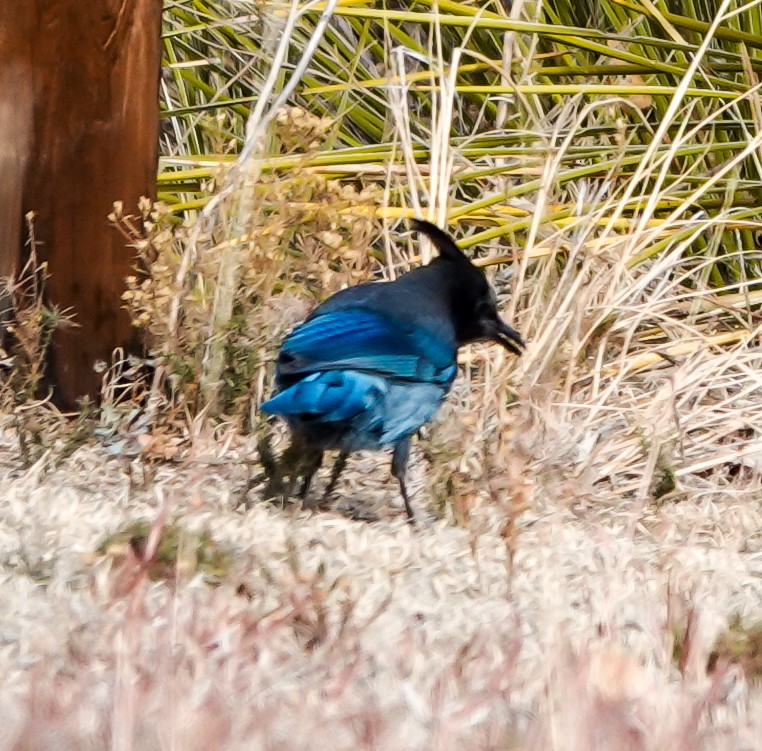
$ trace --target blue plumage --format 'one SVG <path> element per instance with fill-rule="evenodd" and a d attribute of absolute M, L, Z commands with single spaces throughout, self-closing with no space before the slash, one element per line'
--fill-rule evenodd
<path fill-rule="evenodd" d="M 337 448 L 349 452 L 366 449 L 377 450 L 392 446 L 402 439 L 414 433 L 434 415 L 446 393 L 446 388 L 434 384 L 415 382 L 394 382 L 388 378 L 354 370 L 317 373 L 308 376 L 271 399 L 262 406 L 263 411 L 288 417 L 293 429 L 310 436 L 313 443 L 325 443 L 326 447 Z"/>
<path fill-rule="evenodd" d="M 262 405 L 262 411 L 287 418 L 296 445 L 301 446 L 304 481 L 301 492 L 304 496 L 327 448 L 341 451 L 326 493 L 330 493 L 351 451 L 394 447 L 392 471 L 399 481 L 409 519 L 414 518 L 404 481 L 411 436 L 435 415 L 456 376 L 457 348 L 464 343 L 489 338 L 520 354 L 521 337 L 498 317 L 494 296 L 481 269 L 474 267 L 446 233 L 430 223 L 416 221 L 413 226 L 430 237 L 441 253 L 430 265 L 414 270 L 394 282 L 367 283 L 336 293 L 286 338 L 279 353 L 276 380 L 278 393 Z"/>
<path fill-rule="evenodd" d="M 306 372 L 352 369 L 410 381 L 451 382 L 455 375 L 454 360 L 456 350 L 454 345 L 434 332 L 396 318 L 393 312 L 368 310 L 349 300 L 346 308 L 324 312 L 321 308 L 284 341 L 279 357 L 278 377 L 279 385 L 291 376 Z"/>

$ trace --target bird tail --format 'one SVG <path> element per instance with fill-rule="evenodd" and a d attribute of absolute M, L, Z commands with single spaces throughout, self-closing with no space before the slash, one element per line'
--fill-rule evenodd
<path fill-rule="evenodd" d="M 411 223 L 414 230 L 427 236 L 437 249 L 441 257 L 454 261 L 459 262 L 465 261 L 470 264 L 469 259 L 457 245 L 454 240 L 449 234 L 433 223 L 423 220 L 417 219 L 413 219 Z"/>
<path fill-rule="evenodd" d="M 266 413 L 287 416 L 310 416 L 321 422 L 338 422 L 351 419 L 362 412 L 373 408 L 379 401 L 383 395 L 384 384 L 383 379 L 355 371 L 327 371 L 313 374 L 279 393 L 261 405 L 261 410 Z"/>

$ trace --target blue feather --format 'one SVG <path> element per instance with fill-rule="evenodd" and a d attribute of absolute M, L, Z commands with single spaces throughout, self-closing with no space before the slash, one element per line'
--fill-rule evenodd
<path fill-rule="evenodd" d="M 264 403 L 261 408 L 264 412 L 285 416 L 293 426 L 303 430 L 308 429 L 315 435 L 333 436 L 331 442 L 346 450 L 376 449 L 391 445 L 414 432 L 437 411 L 447 391 L 436 384 L 400 382 L 396 383 L 379 376 L 349 370 L 318 373 L 306 377 Z"/>
<path fill-rule="evenodd" d="M 352 369 L 399 379 L 447 384 L 452 382 L 456 372 L 454 345 L 424 328 L 416 327 L 361 308 L 351 308 L 329 312 L 309 319 L 292 333 L 283 344 L 278 367 L 279 380 L 287 380 L 299 375 L 318 371 Z"/>
<path fill-rule="evenodd" d="M 434 414 L 441 404 L 456 374 L 455 349 L 445 336 L 439 336 L 425 328 L 397 320 L 391 315 L 356 307 L 334 309 L 312 317 L 294 331 L 282 345 L 276 377 L 281 391 L 262 406 L 263 412 L 284 415 L 298 432 L 308 433 L 314 442 L 353 450 L 388 446 L 413 433 Z"/>
<path fill-rule="evenodd" d="M 347 420 L 366 410 L 371 409 L 383 396 L 386 389 L 383 380 L 357 372 L 345 371 L 329 371 L 308 376 L 263 404 L 261 408 L 265 412 L 287 416 L 300 415 L 318 416 L 327 422 Z"/>

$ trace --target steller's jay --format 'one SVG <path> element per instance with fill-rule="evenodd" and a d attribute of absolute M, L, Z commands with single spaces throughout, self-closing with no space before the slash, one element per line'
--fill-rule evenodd
<path fill-rule="evenodd" d="M 291 478 L 304 475 L 299 497 L 304 497 L 327 449 L 338 449 L 340 453 L 324 496 L 330 495 L 352 451 L 393 447 L 392 474 L 398 481 L 409 521 L 415 519 L 404 479 L 412 436 L 434 416 L 451 387 L 456 374 L 457 348 L 474 341 L 495 341 L 519 356 L 524 345 L 519 333 L 499 318 L 495 295 L 482 270 L 473 265 L 448 234 L 430 222 L 413 220 L 413 229 L 429 237 L 440 254 L 430 264 L 413 270 L 394 281 L 365 283 L 339 291 L 323 303 L 284 340 L 278 356 L 276 378 L 277 394 L 261 406 L 264 412 L 285 416 L 292 432 L 292 443 L 288 450 L 295 467 Z"/>

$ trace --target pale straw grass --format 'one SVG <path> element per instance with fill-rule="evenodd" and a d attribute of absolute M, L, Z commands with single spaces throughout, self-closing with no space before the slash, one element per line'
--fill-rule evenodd
<path fill-rule="evenodd" d="M 109 460 L 100 448 L 83 448 L 58 468 L 41 463 L 23 472 L 4 462 L 0 547 L 2 562 L 2 672 L 0 748 L 319 748 L 724 749 L 751 748 L 760 731 L 760 695 L 734 666 L 725 666 L 706 676 L 706 661 L 714 639 L 730 614 L 760 619 L 762 516 L 757 503 L 739 488 L 699 491 L 686 501 L 642 508 L 634 526 L 630 506 L 615 503 L 615 494 L 572 495 L 574 481 L 557 473 L 554 496 L 545 493 L 551 479 L 528 477 L 533 500 L 518 521 L 510 567 L 500 508 L 485 508 L 469 530 L 426 518 L 414 531 L 397 514 L 370 525 L 330 513 L 287 513 L 260 503 L 247 512 L 235 509 L 245 477 L 242 465 L 253 447 L 238 439 L 224 450 L 202 435 L 187 466 L 158 468 L 147 481 L 140 465 Z M 139 515 L 159 520 L 169 513 L 192 529 L 204 528 L 236 553 L 225 583 L 215 588 L 196 578 L 154 583 L 131 566 L 92 554 L 104 533 Z M 396 495 L 392 484 L 380 482 L 373 458 L 361 459 L 343 490 L 384 506 Z M 671 657 L 676 623 L 684 627 L 693 611 L 695 626 L 682 674 Z M 4 451 L 13 449 L 13 436 L 4 433 Z"/>
<path fill-rule="evenodd" d="M 695 161 L 681 175 L 673 157 L 694 135 L 684 118 L 690 74 L 678 88 L 635 173 L 622 183 L 616 165 L 598 181 L 562 181 L 560 155 L 597 107 L 571 98 L 553 123 L 531 119 L 548 148 L 537 190 L 520 198 L 529 213 L 526 247 L 513 249 L 511 265 L 492 272 L 502 308 L 529 342 L 520 361 L 480 344 L 461 353 L 465 368 L 428 444 L 432 467 L 415 455 L 410 471 L 419 526 L 404 524 L 394 483 L 378 455 L 356 456 L 338 490 L 335 513 L 275 507 L 244 491 L 256 467 L 256 440 L 197 419 L 188 425 L 190 448 L 173 464 L 159 464 L 91 444 L 62 461 L 48 450 L 31 466 L 21 466 L 14 428 L 5 420 L 0 446 L 0 750 L 43 749 L 392 749 L 572 751 L 754 750 L 762 737 L 762 697 L 754 678 L 722 658 L 711 673 L 706 666 L 716 638 L 735 614 L 750 625 L 762 621 L 762 437 L 762 383 L 753 285 L 730 281 L 721 294 L 707 285 L 708 267 L 722 257 L 722 231 L 760 227 L 730 205 L 711 218 L 692 208 L 710 184 L 757 157 L 758 133 L 703 184 L 689 182 Z M 416 137 L 405 116 L 404 54 L 389 50 L 401 83 L 388 91 L 406 172 L 389 168 L 386 202 L 405 180 L 414 209 L 483 223 L 486 214 L 445 212 L 455 169 L 489 168 L 489 158 L 471 163 L 447 138 L 455 106 L 448 61 L 437 61 L 438 95 L 432 125 L 432 166 L 419 170 L 411 153 Z M 147 559 L 169 520 L 209 534 L 235 554 L 218 587 L 184 568 L 167 580 L 151 581 Z M 246 203 L 223 200 L 211 203 L 186 257 L 192 266 L 192 247 L 231 240 Z M 139 517 L 154 524 L 145 552 L 95 554 L 104 537 Z M 222 328 L 239 259 L 234 253 L 213 303 Z M 383 238 L 390 275 L 411 262 L 389 227 Z M 438 519 L 430 512 L 431 477 L 454 482 Z M 544 221 L 558 197 L 577 200 L 572 222 Z M 204 370 L 212 404 L 219 374 L 212 341 Z M 238 163 L 226 198 L 245 185 L 250 164 Z M 697 237 L 714 242 L 715 257 L 691 254 Z M 677 197 L 676 207 L 653 222 L 659 200 Z M 758 269 L 757 253 L 750 249 L 737 263 Z M 700 65 L 707 42 L 699 48 L 688 70 Z M 495 210 L 489 221 L 504 226 L 506 216 Z M 709 127 L 718 110 L 708 110 L 702 126 Z M 376 520 L 357 522 L 358 510 Z"/>

